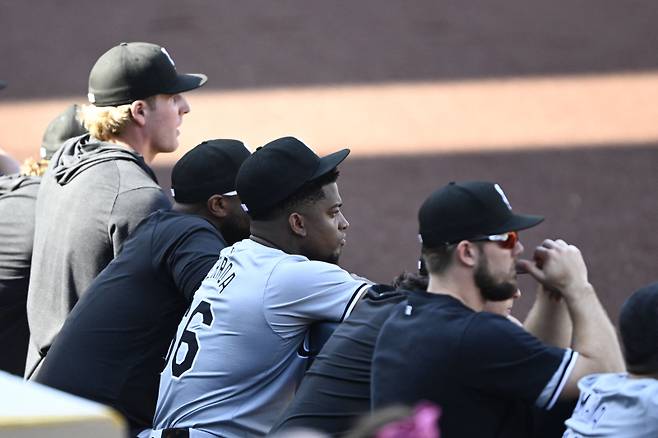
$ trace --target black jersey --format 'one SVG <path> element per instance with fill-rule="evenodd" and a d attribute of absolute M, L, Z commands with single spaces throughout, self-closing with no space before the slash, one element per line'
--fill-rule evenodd
<path fill-rule="evenodd" d="M 196 290 L 218 257 L 220 251 L 226 244 L 217 230 L 206 220 L 198 216 L 167 211 L 157 211 L 144 220 L 125 244 L 122 251 L 95 280 L 73 309 L 48 353 L 36 378 L 38 382 L 112 406 L 124 414 L 133 428 L 150 427 L 157 398 L 159 375 L 165 363 L 164 358 L 177 327 Z"/>
<path fill-rule="evenodd" d="M 388 316 L 392 308 L 406 297 L 407 292 L 380 285 L 371 287 L 357 305 L 350 317 L 341 323 L 326 343 L 307 372 L 294 398 L 272 431 L 276 433 L 289 428 L 306 427 L 323 431 L 333 436 L 341 435 L 349 430 L 357 419 L 370 410 L 370 382 L 371 362 L 375 344 L 381 326 Z"/>

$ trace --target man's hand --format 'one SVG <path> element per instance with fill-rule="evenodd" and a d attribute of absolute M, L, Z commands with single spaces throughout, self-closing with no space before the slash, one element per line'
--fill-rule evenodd
<path fill-rule="evenodd" d="M 588 280 L 586 266 L 579 249 L 573 245 L 569 245 L 561 239 L 555 240 L 546 239 L 535 250 L 533 258 L 534 262 L 527 260 L 518 260 L 517 269 L 529 273 L 549 291 L 558 292 L 567 299 L 577 298 L 577 294 L 586 289 L 591 289 Z"/>

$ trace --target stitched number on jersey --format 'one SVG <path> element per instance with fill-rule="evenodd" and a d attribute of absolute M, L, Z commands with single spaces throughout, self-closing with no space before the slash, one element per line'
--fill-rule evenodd
<path fill-rule="evenodd" d="M 179 378 L 191 368 L 198 353 L 199 349 L 199 343 L 197 334 L 189 328 L 190 324 L 195 318 L 197 314 L 202 315 L 201 324 L 209 329 L 213 321 L 213 316 L 210 303 L 206 301 L 201 301 L 191 314 L 176 348 L 173 353 L 172 362 L 172 376 Z M 187 347 L 183 360 L 179 362 L 179 353 L 183 344 Z"/>

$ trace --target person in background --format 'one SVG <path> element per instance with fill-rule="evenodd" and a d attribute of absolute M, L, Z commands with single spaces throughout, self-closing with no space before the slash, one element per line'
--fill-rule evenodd
<path fill-rule="evenodd" d="M 42 144 L 39 150 L 39 158 L 35 159 L 31 157 L 25 160 L 20 167 L 20 172 L 22 175 L 35 176 L 42 176 L 45 172 L 53 155 L 61 146 L 68 139 L 86 134 L 87 132 L 80 120 L 78 114 L 80 107 L 76 104 L 72 104 L 63 112 L 50 122 L 44 133 L 42 140 Z"/>
<path fill-rule="evenodd" d="M 567 429 L 563 436 L 565 438 L 613 437 L 636 438 L 652 438 L 658 435 L 658 281 L 641 288 L 632 294 L 622 306 L 619 317 L 619 326 L 627 372 L 594 374 L 582 378 L 578 383 L 580 397 L 572 415 L 566 422 Z"/>
<path fill-rule="evenodd" d="M 12 157 L 5 151 L 0 147 L 0 176 L 5 175 L 17 173 L 19 170 L 20 164 Z M 5 81 L 0 80 L 0 90 L 5 88 L 7 84 Z"/>
<path fill-rule="evenodd" d="M 84 129 L 76 117 L 74 105 L 52 120 L 45 130 L 40 150 L 44 157 L 36 166 L 31 166 L 18 174 L 0 176 L 0 243 L 0 309 L 0 344 L 5 348 L 0 356 L 0 369 L 22 377 L 24 372 L 29 336 L 26 307 L 34 234 L 34 217 L 37 194 L 42 174 L 48 165 L 48 159 L 64 140 L 83 134 Z"/>

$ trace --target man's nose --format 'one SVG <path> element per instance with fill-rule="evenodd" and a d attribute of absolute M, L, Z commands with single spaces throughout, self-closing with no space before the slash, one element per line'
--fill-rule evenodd
<path fill-rule="evenodd" d="M 339 229 L 344 230 L 346 230 L 350 225 L 343 213 L 342 212 L 340 213 L 341 219 L 339 223 Z"/>

